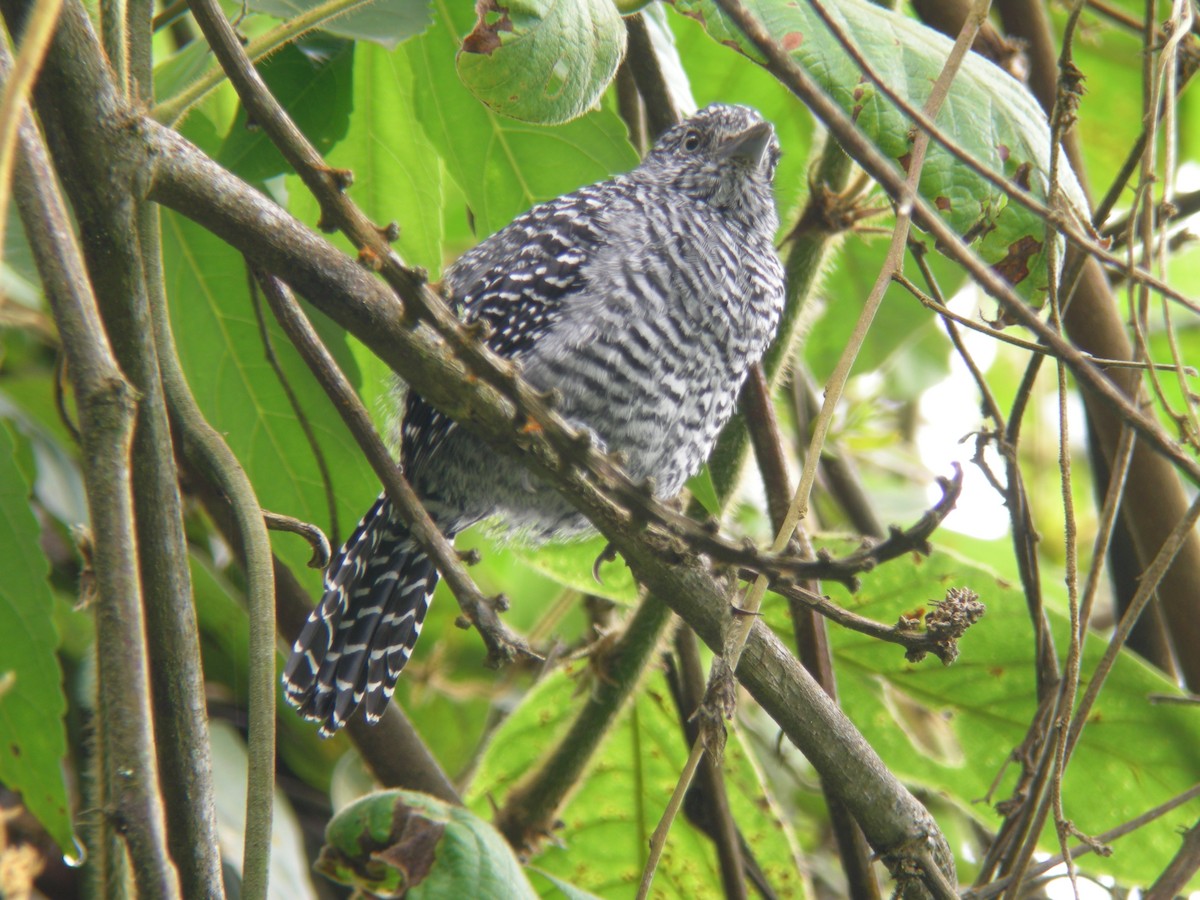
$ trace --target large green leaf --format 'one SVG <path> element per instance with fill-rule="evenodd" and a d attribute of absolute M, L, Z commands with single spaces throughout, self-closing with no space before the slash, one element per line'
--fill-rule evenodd
<path fill-rule="evenodd" d="M 355 45 L 348 41 L 318 36 L 282 48 L 257 67 L 270 90 L 318 152 L 325 153 L 346 135 L 353 106 L 351 98 Z M 245 108 L 239 105 L 237 113 L 216 160 L 247 181 L 258 183 L 292 169 L 264 131 L 248 123 Z"/>
<path fill-rule="evenodd" d="M 1017 81 L 975 53 L 967 55 L 937 119 L 938 126 L 957 144 L 984 165 L 1028 186 L 1036 197 L 1046 197 L 1050 160 L 1049 126 L 1038 104 Z M 1045 290 L 1044 223 L 934 141 L 929 149 L 918 190 L 959 234 L 970 235 L 973 248 L 1026 296 L 1037 297 Z M 751 0 L 746 5 L 881 150 L 902 168 L 911 150 L 911 123 L 862 73 L 809 4 L 787 0 Z M 951 41 L 905 16 L 864 0 L 843 0 L 825 7 L 844 33 L 849 35 L 881 80 L 918 108 L 923 104 L 948 55 Z M 712 37 L 758 59 L 758 52 L 710 0 L 676 0 L 675 8 L 705 23 Z M 1087 202 L 1065 161 L 1061 168 L 1061 184 L 1073 205 L 1086 214 Z"/>
<path fill-rule="evenodd" d="M 476 7 L 478 19 L 457 55 L 458 72 L 467 88 L 490 109 L 516 119 L 555 125 L 576 118 L 596 103 L 615 73 L 625 49 L 626 29 L 612 0 L 578 0 L 568 3 L 551 0 L 509 0 L 505 6 L 495 0 L 483 0 Z"/>
<path fill-rule="evenodd" d="M 992 828 L 1001 820 L 990 807 L 978 803 L 1023 737 L 1036 709 L 1032 628 L 1021 591 L 986 570 L 942 550 L 912 562 L 896 561 L 868 573 L 858 594 L 849 597 L 839 586 L 826 587 L 835 601 L 879 621 L 891 622 L 940 598 L 948 587 L 961 586 L 977 591 L 988 613 L 961 639 L 959 660 L 947 668 L 930 658 L 916 665 L 904 662 L 903 650 L 837 627 L 830 628 L 841 704 L 891 770 L 907 781 L 946 793 Z M 1129 654 L 1122 654 L 1105 686 L 1065 777 L 1065 814 L 1085 833 L 1096 834 L 1122 823 L 1194 785 L 1200 767 L 1200 724 L 1187 708 L 1150 703 L 1151 693 L 1178 693 L 1176 687 Z M 1112 874 L 1127 883 L 1147 884 L 1156 877 L 1178 846 L 1175 829 L 1195 821 L 1195 805 L 1179 810 L 1115 843 L 1112 858 L 1087 857 L 1079 863 L 1085 871 Z M 781 632 L 791 627 L 784 602 L 776 598 L 763 608 L 768 622 Z M 1083 667 L 1085 681 L 1103 650 L 1103 640 L 1090 636 Z M 1067 622 L 1053 611 L 1049 618 L 1059 647 L 1065 651 Z M 1018 767 L 1011 764 L 993 800 L 1006 799 Z M 1052 829 L 1042 837 L 1046 849 L 1057 849 Z"/>
<path fill-rule="evenodd" d="M 174 213 L 163 212 L 164 269 L 172 322 L 184 370 L 204 414 L 224 436 L 247 472 L 264 508 L 319 524 L 336 540 L 331 528 L 331 508 L 317 460 L 276 373 L 268 363 L 248 292 L 245 265 L 241 256 L 206 230 Z M 345 536 L 378 488 L 372 474 L 333 408 L 272 319 L 268 322 L 273 347 L 328 463 L 340 538 Z M 273 535 L 274 550 L 303 578 L 310 550 L 296 535 Z M 358 374 L 335 333 L 326 340 L 354 379 Z M 317 574 L 307 569 L 309 585 L 316 586 Z"/>
<path fill-rule="evenodd" d="M 613 725 L 582 782 L 561 813 L 562 827 L 554 831 L 555 842 L 535 858 L 536 867 L 604 897 L 633 897 L 646 857 L 648 840 L 672 792 L 689 750 L 668 692 L 660 676 L 651 676 Z M 539 682 L 491 737 L 468 790 L 468 805 L 483 815 L 537 765 L 568 728 L 580 704 L 578 677 L 560 669 Z M 780 897 L 807 897 L 790 826 L 778 811 L 735 727 L 726 748 L 724 767 L 733 817 L 767 878 Z M 654 881 L 654 897 L 710 897 L 720 878 L 712 842 L 681 816 L 675 823 Z"/>
<path fill-rule="evenodd" d="M 62 675 L 56 654 L 57 637 L 52 618 L 53 600 L 47 581 L 49 565 L 39 546 L 39 526 L 29 505 L 32 481 L 18 458 L 18 440 L 7 423 L 0 421 L 0 572 L 4 573 L 0 581 L 0 782 L 21 793 L 24 804 L 42 824 L 64 852 L 74 853 L 73 823 L 61 766 L 67 751 L 64 718 L 66 708 Z"/>
<path fill-rule="evenodd" d="M 349 39 L 374 42 L 389 49 L 394 49 L 400 42 L 419 33 L 428 27 L 430 16 L 428 0 L 361 0 L 352 4 L 353 9 L 322 24 L 322 30 Z M 265 13 L 284 19 L 292 19 L 322 5 L 328 5 L 327 0 L 253 0 L 247 4 L 251 10 Z"/>
<path fill-rule="evenodd" d="M 353 63 L 338 77 L 353 81 L 346 100 L 353 111 L 346 133 L 324 157 L 330 166 L 349 170 L 354 176 L 348 195 L 371 219 L 382 226 L 394 221 L 401 227 L 396 247 L 407 263 L 425 268 L 432 280 L 438 278 L 442 262 L 442 179 L 438 154 L 415 123 L 413 74 L 404 56 L 367 43 L 354 48 Z M 289 209 L 298 217 L 315 227 L 320 208 L 296 176 L 288 179 Z"/>
<path fill-rule="evenodd" d="M 488 110 L 466 90 L 456 74 L 454 62 L 460 35 L 471 26 L 468 5 L 434 0 L 435 24 L 424 35 L 404 44 L 415 76 L 417 117 L 470 206 L 480 235 L 493 233 L 532 205 L 633 167 L 639 162 L 620 120 L 608 110 L 597 110 L 561 126 L 537 126 L 503 118 Z"/>
<path fill-rule="evenodd" d="M 347 194 L 380 227 L 395 222 L 400 228 L 395 247 L 407 264 L 423 267 L 433 281 L 439 277 L 443 259 L 443 222 L 442 171 L 439 156 L 415 122 L 413 72 L 401 52 L 391 53 L 378 46 L 364 43 L 354 47 L 353 65 L 343 76 L 354 81 L 347 98 L 354 111 L 344 136 L 324 157 L 330 166 L 351 171 L 354 180 Z M 346 338 L 362 374 L 361 397 L 385 433 L 396 410 L 389 398 L 392 382 L 389 369 L 354 338 Z M 296 175 L 287 177 L 289 211 L 315 228 L 321 215 L 318 203 Z M 336 234 L 333 241 L 351 254 L 354 250 L 345 238 Z"/>

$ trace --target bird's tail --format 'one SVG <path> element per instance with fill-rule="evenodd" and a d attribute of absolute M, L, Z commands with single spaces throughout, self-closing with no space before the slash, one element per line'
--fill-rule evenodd
<path fill-rule="evenodd" d="M 413 538 L 385 495 L 381 495 L 357 526 L 326 571 L 323 596 L 298 636 L 282 678 L 288 702 L 309 720 L 320 723 L 323 737 L 335 733 L 365 698 L 367 721 L 377 722 L 389 702 L 397 680 L 416 643 L 438 579 L 438 571 Z"/>

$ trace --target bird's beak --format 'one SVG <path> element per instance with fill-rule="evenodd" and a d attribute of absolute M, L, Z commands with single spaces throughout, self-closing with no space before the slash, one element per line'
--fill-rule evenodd
<path fill-rule="evenodd" d="M 718 151 L 717 155 L 721 158 L 739 160 L 755 165 L 759 164 L 772 136 L 772 126 L 766 122 L 760 122 L 742 132 L 727 139 Z"/>

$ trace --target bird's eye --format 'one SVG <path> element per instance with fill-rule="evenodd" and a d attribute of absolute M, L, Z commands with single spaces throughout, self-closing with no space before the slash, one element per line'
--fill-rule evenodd
<path fill-rule="evenodd" d="M 693 152 L 697 150 L 701 143 L 701 138 L 698 132 L 691 130 L 686 133 L 683 142 L 683 148 L 689 152 Z"/>

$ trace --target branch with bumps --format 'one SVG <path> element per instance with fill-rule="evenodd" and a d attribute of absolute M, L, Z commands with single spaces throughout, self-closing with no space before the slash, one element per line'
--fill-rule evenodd
<path fill-rule="evenodd" d="M 709 571 L 709 562 L 669 535 L 632 527 L 639 515 L 614 494 L 613 485 L 633 489 L 608 458 L 592 449 L 587 438 L 572 431 L 547 407 L 546 398 L 522 383 L 511 364 L 494 359 L 413 273 L 403 270 L 398 276 L 401 300 L 372 274 L 208 158 L 174 132 L 125 108 L 99 122 L 81 97 L 63 97 L 66 124 L 86 127 L 96 152 L 135 158 L 145 178 L 149 198 L 175 208 L 240 249 L 261 267 L 278 274 L 395 369 L 421 395 L 501 451 L 517 454 L 570 498 L 625 557 L 636 577 L 668 602 L 710 646 L 720 649 L 731 618 L 724 590 Z M 946 847 L 930 815 L 892 775 L 849 722 L 770 631 L 758 623 L 753 628 L 736 675 L 809 758 L 860 821 L 872 845 L 881 852 L 918 844 Z M 98 48 L 78 4 L 67 4 L 70 11 L 48 66 L 90 68 L 86 81 L 105 75 Z M 404 316 L 405 310 L 431 310 L 431 315 Z"/>

